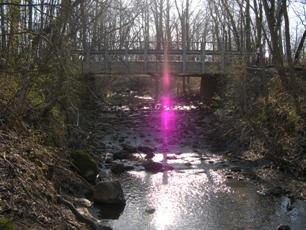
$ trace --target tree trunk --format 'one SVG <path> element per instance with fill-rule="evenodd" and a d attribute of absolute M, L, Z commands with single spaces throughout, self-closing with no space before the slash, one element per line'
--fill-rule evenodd
<path fill-rule="evenodd" d="M 286 0 L 283 0 L 284 13 L 285 31 L 286 47 L 286 51 L 287 59 L 289 67 L 292 67 L 293 63 L 292 62 L 292 56 L 290 40 L 290 30 L 289 19 L 287 9 L 287 4 Z"/>
<path fill-rule="evenodd" d="M 250 9 L 250 0 L 246 0 L 246 5 L 245 22 L 245 35 L 246 47 L 246 51 L 249 52 L 251 51 L 251 26 Z"/>
<path fill-rule="evenodd" d="M 2 34 L 1 39 L 1 43 L 2 53 L 1 51 L 2 55 L 0 56 L 2 56 L 6 47 L 6 35 L 5 20 L 4 5 L 1 5 L 0 8 L 1 20 L 0 24 L 1 22 L 1 34 Z M 4 1 L 2 0 L 0 2 L 1 3 Z"/>
<path fill-rule="evenodd" d="M 306 38 L 306 29 L 303 34 L 297 49 L 294 57 L 294 65 L 296 65 L 297 64 L 300 57 L 300 54 L 303 48 Z"/>

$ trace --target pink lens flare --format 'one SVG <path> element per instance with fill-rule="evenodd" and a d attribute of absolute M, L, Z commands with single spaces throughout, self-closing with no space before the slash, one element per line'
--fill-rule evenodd
<path fill-rule="evenodd" d="M 163 147 L 165 149 L 169 149 L 169 144 L 175 132 L 176 124 L 175 119 L 176 121 L 176 116 L 175 112 L 176 111 L 163 109 L 161 112 L 161 135 Z"/>
<path fill-rule="evenodd" d="M 170 75 L 168 69 L 167 65 L 166 67 L 165 65 L 162 78 L 163 88 L 163 90 L 166 91 L 168 91 L 170 86 Z M 166 93 L 168 92 L 164 92 Z"/>
<path fill-rule="evenodd" d="M 161 101 L 162 105 L 164 108 L 167 107 L 171 107 L 173 105 L 173 101 L 171 97 L 167 96 L 162 96 Z"/>
<path fill-rule="evenodd" d="M 162 127 L 163 134 L 168 134 L 169 132 L 173 131 L 175 123 L 175 111 L 171 110 L 162 110 L 161 115 L 162 124 L 161 129 Z M 166 135 L 162 135 L 164 136 Z"/>
<path fill-rule="evenodd" d="M 170 69 L 168 64 L 168 60 L 167 47 L 165 47 L 166 50 L 164 58 L 164 63 L 162 77 L 162 93 L 161 100 L 162 108 L 160 116 L 161 118 L 161 133 L 162 143 L 165 151 L 164 154 L 166 160 L 167 151 L 169 150 L 169 143 L 173 143 L 172 139 L 175 134 L 176 124 L 176 112 L 173 110 L 174 100 L 171 96 L 171 80 Z"/>

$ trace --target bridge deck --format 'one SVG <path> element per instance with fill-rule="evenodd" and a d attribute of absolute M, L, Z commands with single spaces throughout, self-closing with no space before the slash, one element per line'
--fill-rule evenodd
<path fill-rule="evenodd" d="M 84 54 L 85 58 L 83 66 L 83 70 L 85 73 L 110 75 L 141 75 L 145 74 L 155 76 L 160 76 L 164 70 L 165 51 L 161 49 L 113 49 L 109 50 L 103 49 L 92 50 Z M 213 50 L 193 49 L 195 50 L 169 49 L 167 53 L 168 66 L 170 74 L 177 76 L 202 76 L 206 74 L 221 74 L 229 71 L 228 67 L 235 58 L 236 57 L 244 55 L 245 58 L 250 59 L 254 55 L 249 53 L 243 53 L 235 51 Z"/>

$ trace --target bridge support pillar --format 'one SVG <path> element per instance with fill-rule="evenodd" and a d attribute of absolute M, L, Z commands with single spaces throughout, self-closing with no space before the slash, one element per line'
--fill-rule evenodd
<path fill-rule="evenodd" d="M 211 102 L 212 98 L 217 91 L 217 77 L 212 75 L 203 75 L 201 78 L 200 93 L 200 97 L 202 101 L 208 104 Z"/>

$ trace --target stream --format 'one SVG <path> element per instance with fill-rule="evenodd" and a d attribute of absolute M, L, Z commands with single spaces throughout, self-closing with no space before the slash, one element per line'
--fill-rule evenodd
<path fill-rule="evenodd" d="M 173 166 L 173 170 L 155 173 L 147 172 L 140 166 L 119 175 L 112 174 L 109 169 L 104 167 L 103 173 L 109 177 L 120 181 L 126 198 L 126 207 L 114 220 L 102 214 L 111 212 L 106 208 L 101 208 L 101 215 L 97 214 L 103 224 L 117 230 L 210 230 L 275 229 L 281 224 L 288 225 L 294 230 L 301 230 L 306 229 L 306 205 L 305 201 L 295 200 L 292 204 L 287 196 L 264 196 L 257 193 L 258 187 L 245 176 L 252 169 L 252 164 L 242 164 L 227 159 L 216 151 L 210 151 L 208 133 L 212 120 L 205 107 L 200 104 L 178 104 L 167 107 L 156 105 L 148 98 L 142 98 L 145 102 L 136 107 L 122 106 L 114 106 L 107 109 L 103 108 L 95 127 L 94 149 L 97 153 L 102 152 L 116 153 L 121 150 L 123 145 L 140 146 L 149 146 L 155 148 L 154 161 L 166 163 Z M 143 158 L 143 154 L 134 154 L 138 157 Z"/>

